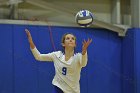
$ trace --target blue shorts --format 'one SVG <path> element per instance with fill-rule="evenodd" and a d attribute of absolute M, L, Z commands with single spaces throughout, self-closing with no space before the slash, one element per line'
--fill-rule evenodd
<path fill-rule="evenodd" d="M 55 86 L 53 86 L 53 92 L 51 93 L 64 93 L 59 87 Z"/>

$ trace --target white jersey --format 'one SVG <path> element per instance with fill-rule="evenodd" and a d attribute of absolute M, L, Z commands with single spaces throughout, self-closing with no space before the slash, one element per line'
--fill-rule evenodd
<path fill-rule="evenodd" d="M 86 66 L 87 62 L 87 53 L 84 55 L 80 54 L 82 53 L 77 53 L 73 56 L 67 61 L 65 61 L 65 55 L 60 51 L 58 51 L 46 54 L 40 54 L 40 52 L 35 48 L 31 50 L 33 51 L 32 52 L 35 58 L 40 61 L 52 61 L 54 62 L 55 70 L 55 74 L 54 78 L 52 82 L 52 84 L 58 87 L 65 93 L 80 93 L 80 87 L 79 83 L 80 77 L 81 68 L 85 66 Z"/>

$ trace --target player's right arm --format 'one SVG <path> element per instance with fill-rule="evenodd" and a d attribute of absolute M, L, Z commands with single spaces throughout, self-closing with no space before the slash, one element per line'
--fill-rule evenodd
<path fill-rule="evenodd" d="M 25 29 L 28 39 L 30 46 L 31 49 L 34 49 L 35 47 L 35 45 L 32 39 L 32 37 L 28 29 Z"/>
<path fill-rule="evenodd" d="M 32 37 L 28 29 L 25 29 L 28 39 L 29 45 L 30 43 L 30 48 L 36 60 L 41 61 L 52 61 L 52 54 L 51 53 L 45 54 L 41 54 L 37 49 L 32 39 Z"/>

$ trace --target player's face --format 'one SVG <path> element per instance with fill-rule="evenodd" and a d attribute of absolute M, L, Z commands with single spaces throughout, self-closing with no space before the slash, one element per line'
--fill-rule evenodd
<path fill-rule="evenodd" d="M 66 48 L 67 47 L 73 47 L 73 49 L 76 45 L 75 37 L 71 34 L 67 34 L 65 37 L 64 44 L 62 45 Z"/>

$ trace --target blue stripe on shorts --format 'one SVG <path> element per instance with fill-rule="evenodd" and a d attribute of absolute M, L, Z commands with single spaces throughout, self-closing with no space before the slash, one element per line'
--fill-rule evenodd
<path fill-rule="evenodd" d="M 53 92 L 51 93 L 64 93 L 59 87 L 55 86 L 53 88 Z"/>

